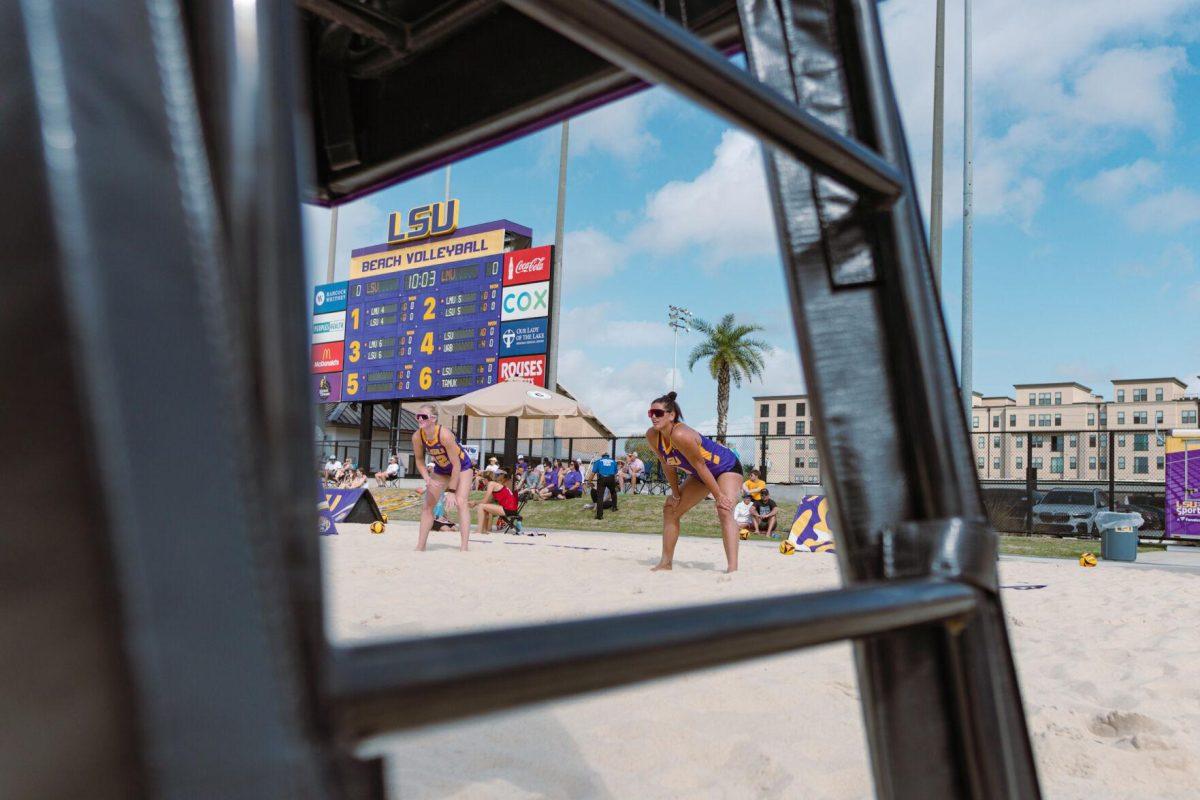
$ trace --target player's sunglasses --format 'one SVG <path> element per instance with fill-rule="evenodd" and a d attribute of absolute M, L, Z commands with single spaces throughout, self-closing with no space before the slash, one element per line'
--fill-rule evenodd
<path fill-rule="evenodd" d="M 662 417 L 666 415 L 667 411 L 660 409 L 654 408 L 650 408 L 647 412 L 648 417 L 656 419 Z"/>
<path fill-rule="evenodd" d="M 425 414 L 416 414 L 415 419 L 419 421 L 431 419 L 431 415 Z"/>

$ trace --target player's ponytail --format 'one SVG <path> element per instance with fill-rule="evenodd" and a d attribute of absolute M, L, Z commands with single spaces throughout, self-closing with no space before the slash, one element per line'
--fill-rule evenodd
<path fill-rule="evenodd" d="M 652 403 L 662 405 L 668 413 L 674 413 L 676 416 L 676 421 L 683 421 L 684 417 L 681 407 L 676 401 L 677 395 L 676 391 L 670 391 L 665 395 L 655 399 Z"/>

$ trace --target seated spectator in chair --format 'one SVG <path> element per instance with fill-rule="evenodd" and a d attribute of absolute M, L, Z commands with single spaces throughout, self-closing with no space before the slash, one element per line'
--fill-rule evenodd
<path fill-rule="evenodd" d="M 734 520 L 739 529 L 739 533 L 743 531 L 752 531 L 756 530 L 755 522 L 753 518 L 754 507 L 752 497 L 748 494 L 743 494 L 741 502 L 734 506 L 733 513 Z"/>
<path fill-rule="evenodd" d="M 759 473 L 755 470 L 751 470 L 747 479 L 743 484 L 744 492 L 750 494 L 752 499 L 757 503 L 761 498 L 761 494 L 766 486 L 766 482 L 759 479 Z"/>
<path fill-rule="evenodd" d="M 399 476 L 399 468 L 398 457 L 394 455 L 389 458 L 389 463 L 385 470 L 376 473 L 375 477 L 378 486 L 382 486 L 388 481 L 397 479 Z"/>
<path fill-rule="evenodd" d="M 582 496 L 582 488 L 583 480 L 579 462 L 573 460 L 570 464 L 570 469 L 565 472 L 561 486 L 560 495 L 561 499 L 574 499 Z"/>
<path fill-rule="evenodd" d="M 479 530 L 484 533 L 490 533 L 493 516 L 497 518 L 515 512 L 518 507 L 518 500 L 507 487 L 506 482 L 508 477 L 506 472 L 500 470 L 492 474 L 496 477 L 488 482 L 485 495 L 480 501 L 470 504 L 477 508 L 478 516 L 477 522 Z"/>
<path fill-rule="evenodd" d="M 618 491 L 624 492 L 626 484 L 628 483 L 630 478 L 626 459 L 617 459 L 617 472 L 616 476 Z"/>
<path fill-rule="evenodd" d="M 629 454 L 626 465 L 629 476 L 631 492 L 637 494 L 638 483 L 643 480 L 645 472 L 645 465 L 636 452 Z"/>
<path fill-rule="evenodd" d="M 761 497 L 754 505 L 752 516 L 757 531 L 772 537 L 777 524 L 778 505 L 770 498 L 768 489 L 764 488 L 760 491 Z"/>
<path fill-rule="evenodd" d="M 368 479 L 366 473 L 361 469 L 356 469 L 345 479 L 343 488 L 354 489 L 366 487 Z"/>
<path fill-rule="evenodd" d="M 498 463 L 497 457 L 493 456 L 489 458 L 487 466 L 484 467 L 482 471 L 489 474 L 489 479 L 494 479 L 495 474 L 501 471 L 501 467 Z"/>

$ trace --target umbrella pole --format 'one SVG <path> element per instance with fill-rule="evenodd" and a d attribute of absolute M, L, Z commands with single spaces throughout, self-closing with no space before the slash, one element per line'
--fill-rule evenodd
<path fill-rule="evenodd" d="M 515 476 L 518 426 L 518 417 L 509 416 L 505 418 L 504 455 L 503 461 L 515 494 Z"/>

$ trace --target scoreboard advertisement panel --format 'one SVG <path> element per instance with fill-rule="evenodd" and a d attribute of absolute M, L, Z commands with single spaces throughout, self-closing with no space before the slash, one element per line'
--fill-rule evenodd
<path fill-rule="evenodd" d="M 359 249 L 352 252 L 349 281 L 319 286 L 314 290 L 312 348 L 313 398 L 315 402 L 439 399 L 457 396 L 505 380 L 522 380 L 544 385 L 549 316 L 551 246 L 505 251 L 506 242 L 528 242 L 531 231 L 506 220 L 456 230 L 457 200 L 453 209 L 445 210 L 446 204 L 431 204 L 423 218 L 443 221 L 441 234 L 422 234 L 416 244 L 411 235 L 399 245 L 382 245 Z M 389 225 L 389 239 L 397 239 L 395 214 Z"/>

